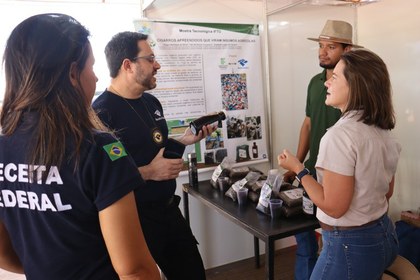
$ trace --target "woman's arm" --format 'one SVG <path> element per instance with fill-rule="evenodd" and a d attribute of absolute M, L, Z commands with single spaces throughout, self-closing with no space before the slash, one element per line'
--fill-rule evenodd
<path fill-rule="evenodd" d="M 311 176 L 304 176 L 301 183 L 313 202 L 325 213 L 330 216 L 337 219 L 344 215 L 349 209 L 354 193 L 354 176 L 346 176 L 324 169 L 322 186 Z"/>
<path fill-rule="evenodd" d="M 1 268 L 11 272 L 23 274 L 24 272 L 23 267 L 13 247 L 7 230 L 3 223 L 0 220 L 0 266 Z"/>
<path fill-rule="evenodd" d="M 354 176 L 346 176 L 324 169 L 323 172 L 323 181 L 321 186 L 312 176 L 304 176 L 301 181 L 301 183 L 313 202 L 318 207 L 328 215 L 334 218 L 339 218 L 345 214 L 349 208 L 353 197 L 354 189 Z M 278 162 L 280 166 L 296 173 L 296 174 L 303 170 L 304 166 L 299 160 L 288 151 L 284 149 L 283 153 L 278 156 Z"/>
<path fill-rule="evenodd" d="M 110 206 L 99 212 L 99 216 L 102 233 L 114 268 L 121 279 L 128 280 L 160 280 L 160 275 L 157 266 L 152 257 L 149 251 L 143 235 L 137 211 L 134 194 L 135 193 L 131 192 Z"/>

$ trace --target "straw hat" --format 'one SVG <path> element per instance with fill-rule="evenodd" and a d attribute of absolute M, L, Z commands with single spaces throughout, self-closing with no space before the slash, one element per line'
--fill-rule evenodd
<path fill-rule="evenodd" d="M 353 44 L 352 39 L 353 34 L 352 33 L 352 25 L 344 21 L 332 20 L 327 20 L 327 21 L 321 33 L 318 38 L 306 38 L 310 40 L 317 41 L 324 40 L 329 41 L 351 45 L 356 48 L 362 48 L 362 46 L 357 45 Z"/>

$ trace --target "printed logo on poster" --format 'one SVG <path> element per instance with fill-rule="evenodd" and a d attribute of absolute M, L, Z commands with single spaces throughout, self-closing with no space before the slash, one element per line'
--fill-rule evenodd
<path fill-rule="evenodd" d="M 247 60 L 242 58 L 243 59 L 238 60 L 238 62 L 240 66 L 240 67 L 237 68 L 241 69 L 246 69 L 250 68 L 246 65 L 248 65 L 248 61 Z"/>
<path fill-rule="evenodd" d="M 222 58 L 220 58 L 219 67 L 221 69 L 227 69 L 228 65 L 227 64 L 226 58 L 224 57 Z"/>

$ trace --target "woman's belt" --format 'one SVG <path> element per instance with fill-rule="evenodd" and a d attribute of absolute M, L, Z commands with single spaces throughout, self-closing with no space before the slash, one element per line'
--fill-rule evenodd
<path fill-rule="evenodd" d="M 382 217 L 381 218 L 371 221 L 362 225 L 356 226 L 332 226 L 319 221 L 320 226 L 323 230 L 330 231 L 338 230 L 342 231 L 347 230 L 351 230 L 358 229 L 376 224 L 377 224 Z"/>

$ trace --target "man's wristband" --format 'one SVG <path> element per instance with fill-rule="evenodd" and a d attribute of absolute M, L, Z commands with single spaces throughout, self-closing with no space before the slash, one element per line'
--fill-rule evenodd
<path fill-rule="evenodd" d="M 296 178 L 296 179 L 299 183 L 300 185 L 301 183 L 301 181 L 304 176 L 309 175 L 310 175 L 310 173 L 309 169 L 305 168 L 297 174 L 295 178 Z"/>

